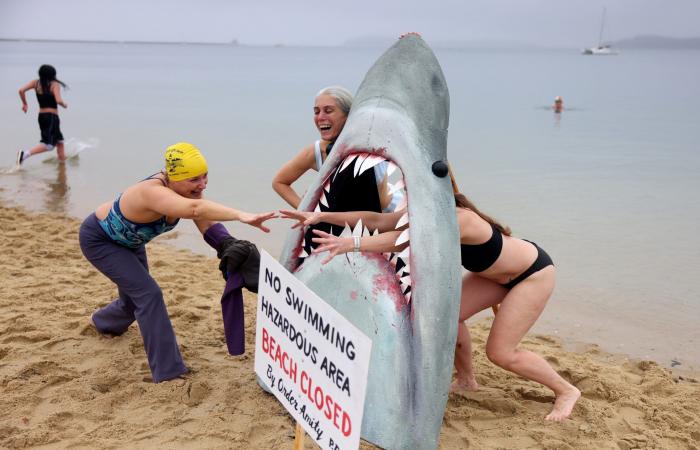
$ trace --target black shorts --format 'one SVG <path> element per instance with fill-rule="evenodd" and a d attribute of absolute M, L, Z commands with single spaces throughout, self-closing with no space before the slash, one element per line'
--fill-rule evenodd
<path fill-rule="evenodd" d="M 39 113 L 38 118 L 39 125 L 41 132 L 41 142 L 47 145 L 55 146 L 58 143 L 64 140 L 63 136 L 60 130 L 60 120 L 58 115 L 53 113 Z"/>

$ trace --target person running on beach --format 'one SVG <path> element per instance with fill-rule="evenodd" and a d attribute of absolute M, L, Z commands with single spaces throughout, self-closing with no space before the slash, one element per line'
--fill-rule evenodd
<path fill-rule="evenodd" d="M 275 216 L 274 212 L 255 214 L 238 210 L 204 199 L 203 194 L 208 182 L 208 168 L 204 157 L 194 145 L 181 142 L 168 147 L 165 153 L 165 170 L 150 176 L 126 189 L 115 201 L 102 204 L 82 222 L 79 233 L 81 250 L 88 261 L 117 285 L 119 298 L 92 314 L 92 323 L 100 334 L 122 335 L 134 321 L 138 322 L 153 379 L 156 383 L 180 377 L 188 371 L 182 359 L 160 287 L 149 273 L 145 245 L 153 238 L 174 228 L 181 219 L 192 219 L 203 234 L 218 221 L 238 221 L 269 232 L 264 223 Z"/>
<path fill-rule="evenodd" d="M 56 69 L 50 65 L 42 65 L 38 71 L 39 78 L 30 81 L 19 89 L 19 95 L 22 102 L 22 109 L 25 114 L 29 110 L 26 98 L 26 91 L 35 90 L 39 108 L 38 120 L 41 136 L 39 144 L 27 150 L 19 150 L 16 159 L 16 165 L 19 166 L 31 156 L 56 149 L 58 158 L 62 162 L 66 160 L 64 145 L 64 139 L 60 129 L 60 120 L 58 114 L 58 105 L 67 108 L 67 103 L 61 98 L 61 87 L 66 88 L 66 84 L 56 78 Z"/>
<path fill-rule="evenodd" d="M 455 352 L 456 377 L 451 387 L 451 391 L 474 391 L 478 389 L 472 362 L 471 338 L 465 321 L 480 311 L 500 304 L 486 344 L 486 356 L 495 364 L 518 375 L 545 385 L 554 391 L 556 397 L 553 409 L 544 419 L 554 421 L 561 421 L 569 417 L 580 395 L 580 391 L 564 379 L 541 356 L 517 346 L 540 315 L 552 293 L 555 282 L 555 269 L 551 258 L 535 243 L 511 236 L 511 230 L 480 211 L 459 191 L 455 178 L 450 171 L 456 206 L 456 211 L 460 234 L 461 265 L 469 271 L 463 278 L 457 342 Z M 399 252 L 407 243 L 396 248 L 395 243 L 404 227 L 396 229 L 397 222 L 406 211 L 400 211 L 389 214 L 378 214 L 370 212 L 352 213 L 305 212 L 282 210 L 281 217 L 294 219 L 306 226 L 322 221 L 340 225 L 348 224 L 353 228 L 358 219 L 370 230 L 379 229 L 381 233 L 375 236 L 340 238 L 316 229 L 314 241 L 319 245 L 313 252 L 330 252 L 325 262 L 340 254 L 354 251 L 383 252 Z"/>

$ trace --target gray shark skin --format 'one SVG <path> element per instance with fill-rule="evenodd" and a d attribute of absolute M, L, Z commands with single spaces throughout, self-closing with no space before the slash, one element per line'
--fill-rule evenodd
<path fill-rule="evenodd" d="M 381 253 L 350 253 L 336 257 L 324 266 L 320 262 L 327 254 L 302 255 L 301 245 L 303 234 L 302 230 L 291 230 L 279 261 L 311 289 L 371 338 L 373 342 L 361 436 L 368 441 L 387 449 L 433 449 L 437 447 L 452 374 L 461 284 L 459 241 L 454 199 L 449 177 L 435 175 L 431 168 L 436 161 L 445 161 L 449 110 L 449 95 L 443 74 L 435 56 L 421 38 L 411 34 L 401 39 L 384 53 L 368 72 L 358 91 L 346 124 L 331 153 L 300 205 L 300 210 L 312 211 L 323 198 L 325 188 L 348 156 L 381 156 L 402 169 L 406 190 L 410 249 L 388 259 Z M 408 265 L 397 274 L 395 263 L 398 258 Z M 411 285 L 409 292 L 399 279 Z"/>

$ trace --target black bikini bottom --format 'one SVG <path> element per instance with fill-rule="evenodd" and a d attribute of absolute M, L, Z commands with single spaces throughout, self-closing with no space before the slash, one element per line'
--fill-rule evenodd
<path fill-rule="evenodd" d="M 508 289 L 512 289 L 514 287 L 522 281 L 526 279 L 533 274 L 537 272 L 550 265 L 554 265 L 552 260 L 548 254 L 536 244 L 534 242 L 528 241 L 536 247 L 538 254 L 536 259 L 529 268 L 519 275 L 519 276 L 507 283 L 502 285 L 503 286 Z"/>

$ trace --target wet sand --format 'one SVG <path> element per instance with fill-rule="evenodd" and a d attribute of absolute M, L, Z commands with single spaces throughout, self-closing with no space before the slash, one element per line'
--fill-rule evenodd
<path fill-rule="evenodd" d="M 77 244 L 79 221 L 56 214 L 37 214 L 0 204 L 0 420 L 0 448 L 260 448 L 264 449 L 293 448 L 294 423 L 274 397 L 263 392 L 254 381 L 253 360 L 256 297 L 246 292 L 246 355 L 232 358 L 226 351 L 219 301 L 223 284 L 217 260 L 174 247 L 162 238 L 148 245 L 151 272 L 161 286 L 185 361 L 193 372 L 183 380 L 152 384 L 138 327 L 134 324 L 124 336 L 109 339 L 98 335 L 87 321 L 92 312 L 116 296 L 116 288 L 84 259 Z M 472 326 L 480 391 L 450 395 L 440 438 L 440 449 L 491 448 L 597 448 L 612 449 L 657 448 L 700 449 L 700 385 L 697 374 L 672 371 L 652 361 L 631 360 L 590 346 L 578 352 L 565 351 L 554 337 L 528 334 L 522 345 L 541 354 L 566 378 L 584 392 L 570 419 L 560 424 L 543 421 L 554 400 L 550 391 L 493 366 L 484 356 L 484 344 L 488 331 L 488 319 Z M 318 448 L 307 436 L 305 449 Z M 364 441 L 361 448 L 375 448 Z"/>

